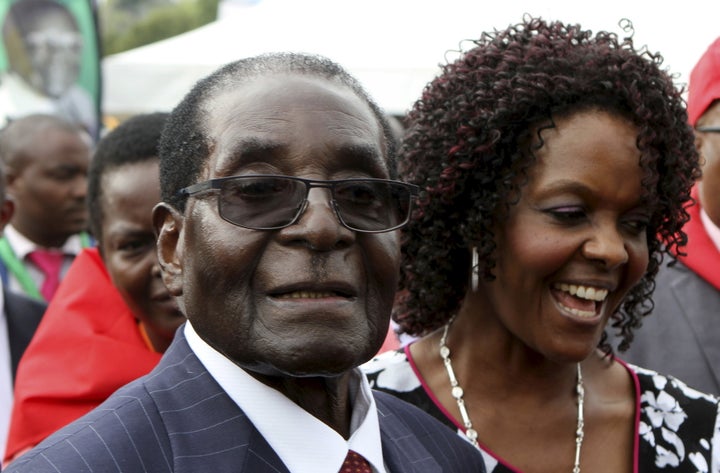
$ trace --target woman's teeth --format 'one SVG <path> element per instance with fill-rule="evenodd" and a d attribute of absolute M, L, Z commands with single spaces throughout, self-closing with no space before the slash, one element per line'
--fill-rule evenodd
<path fill-rule="evenodd" d="M 589 318 L 595 316 L 595 311 L 585 311 L 578 309 L 565 306 L 561 304 L 564 309 L 569 312 L 575 315 L 580 317 Z"/>
<path fill-rule="evenodd" d="M 608 290 L 588 286 L 560 283 L 558 283 L 553 286 L 558 292 L 556 300 L 561 307 L 567 312 L 582 318 L 590 318 L 597 315 L 599 306 L 608 296 Z"/>
<path fill-rule="evenodd" d="M 593 287 L 560 283 L 553 286 L 557 289 L 568 293 L 579 298 L 600 302 L 604 301 L 608 294 L 608 289 L 597 289 Z"/>

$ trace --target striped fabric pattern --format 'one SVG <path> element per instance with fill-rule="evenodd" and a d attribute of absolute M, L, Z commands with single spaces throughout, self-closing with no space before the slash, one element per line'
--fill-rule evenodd
<path fill-rule="evenodd" d="M 240 409 L 219 386 L 189 348 L 181 329 L 159 364 L 152 372 L 120 389 L 95 410 L 51 436 L 37 447 L 8 466 L 6 473 L 30 472 L 35 473 L 118 473 L 211 472 L 289 473 L 286 467 Z M 382 393 L 376 393 L 385 462 L 389 472 L 485 472 L 482 458 L 476 450 L 452 431 L 415 407 Z"/>

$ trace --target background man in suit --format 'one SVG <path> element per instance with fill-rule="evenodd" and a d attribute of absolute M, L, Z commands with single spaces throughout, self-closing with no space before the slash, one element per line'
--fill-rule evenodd
<path fill-rule="evenodd" d="M 0 454 L 4 450 L 10 418 L 13 399 L 13 387 L 19 361 L 30 341 L 45 311 L 45 304 L 7 290 L 0 279 Z M 5 178 L 0 168 L 0 234 L 10 219 L 14 209 L 12 201 L 5 199 Z"/>
<path fill-rule="evenodd" d="M 692 191 L 697 204 L 689 208 L 691 219 L 684 228 L 688 236 L 688 243 L 684 250 L 687 255 L 680 255 L 678 265 L 662 267 L 656 279 L 653 311 L 644 321 L 628 352 L 619 354 L 623 359 L 676 376 L 701 391 L 720 395 L 720 37 L 707 50 L 693 69 L 689 80 L 688 99 L 688 114 L 690 124 L 695 127 L 697 147 L 701 155 L 703 176 Z"/>
<path fill-rule="evenodd" d="M 39 299 L 50 300 L 61 278 L 67 271 L 75 255 L 84 247 L 90 246 L 90 238 L 85 232 L 87 225 L 87 210 L 85 201 L 87 190 L 87 174 L 91 156 L 90 137 L 84 130 L 60 117 L 40 114 L 23 117 L 13 122 L 0 132 L 0 156 L 7 178 L 7 190 L 15 205 L 15 212 L 0 244 L 0 274 L 10 289 Z"/>
<path fill-rule="evenodd" d="M 123 122 L 99 141 L 89 170 L 88 201 L 90 224 L 98 247 L 83 250 L 75 259 L 48 308 L 17 370 L 13 406 L 5 453 L 5 463 L 36 445 L 47 436 L 98 406 L 117 389 L 152 370 L 170 344 L 177 329 L 186 319 L 160 278 L 151 209 L 160 201 L 158 145 L 167 113 L 139 114 Z"/>
<path fill-rule="evenodd" d="M 281 472 L 466 472 L 485 471 L 479 451 L 412 405 L 372 391 L 357 367 L 376 353 L 385 337 L 399 273 L 400 241 L 397 230 L 407 222 L 415 187 L 393 180 L 396 173 L 391 133 L 383 114 L 350 75 L 329 60 L 304 55 L 276 54 L 233 62 L 197 84 L 169 117 L 160 145 L 161 202 L 153 211 L 163 280 L 188 319 L 153 372 L 116 392 L 107 402 L 12 462 L 6 472 L 142 471 Z"/>

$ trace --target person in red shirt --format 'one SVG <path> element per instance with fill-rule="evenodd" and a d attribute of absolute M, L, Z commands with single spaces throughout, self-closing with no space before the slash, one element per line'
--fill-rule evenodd
<path fill-rule="evenodd" d="M 99 247 L 85 250 L 77 257 L 57 292 L 18 368 L 14 403 L 6 453 L 6 462 L 27 450 L 61 427 L 80 417 L 98 405 L 119 387 L 152 370 L 172 339 L 176 329 L 185 319 L 160 279 L 151 214 L 153 206 L 160 200 L 158 171 L 157 144 L 167 115 L 158 113 L 133 117 L 108 134 L 99 144 L 90 169 L 88 192 L 91 225 Z"/>

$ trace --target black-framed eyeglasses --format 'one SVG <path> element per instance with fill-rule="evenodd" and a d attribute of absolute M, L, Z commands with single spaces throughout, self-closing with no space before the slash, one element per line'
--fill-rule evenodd
<path fill-rule="evenodd" d="M 366 233 L 378 233 L 392 231 L 405 225 L 409 220 L 413 199 L 418 193 L 419 188 L 415 185 L 392 180 L 368 178 L 358 178 L 335 180 L 314 180 L 278 175 L 245 175 L 211 179 L 179 190 L 180 195 L 191 196 L 214 189 L 218 191 L 218 211 L 221 218 L 237 226 L 257 230 L 277 230 L 294 224 L 306 209 L 309 190 L 313 187 L 328 188 L 331 193 L 331 205 L 340 223 L 350 230 Z"/>
<path fill-rule="evenodd" d="M 701 126 L 695 128 L 696 131 L 710 133 L 720 133 L 720 126 Z"/>

